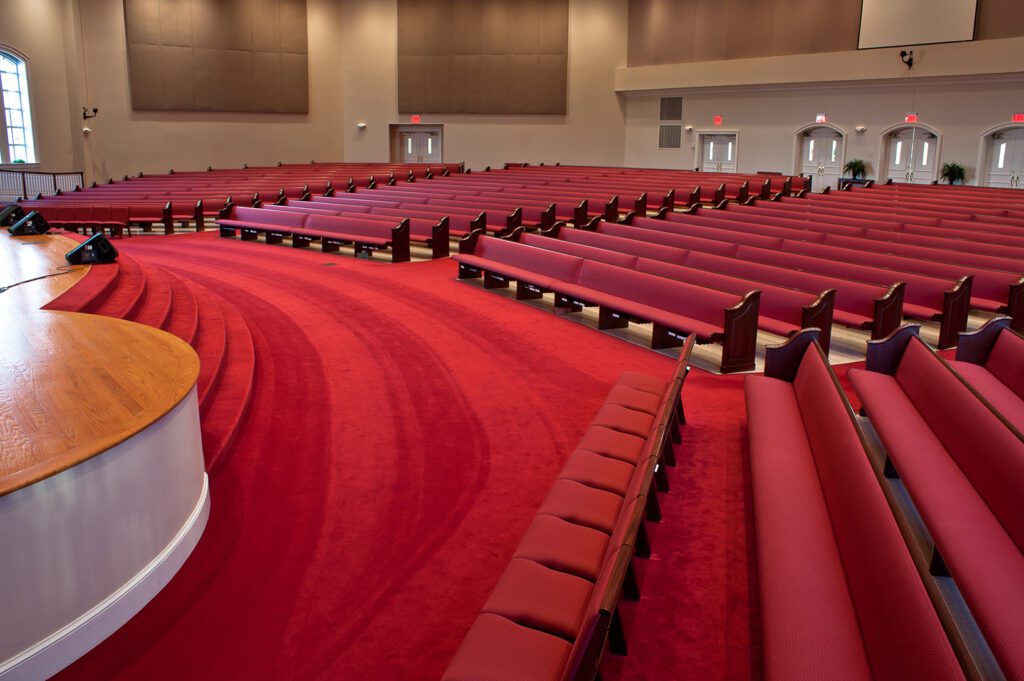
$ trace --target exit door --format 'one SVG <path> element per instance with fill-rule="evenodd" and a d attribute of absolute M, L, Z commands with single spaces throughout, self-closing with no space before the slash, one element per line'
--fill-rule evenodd
<path fill-rule="evenodd" d="M 737 135 L 720 134 L 702 135 L 702 149 L 701 170 L 705 172 L 721 172 L 732 173 L 736 171 Z"/>
<path fill-rule="evenodd" d="M 399 146 L 401 155 L 400 162 L 405 163 L 442 163 L 442 137 L 439 132 L 431 131 L 399 131 Z"/>

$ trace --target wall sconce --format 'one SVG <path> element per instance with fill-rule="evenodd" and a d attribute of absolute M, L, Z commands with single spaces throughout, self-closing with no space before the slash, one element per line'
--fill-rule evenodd
<path fill-rule="evenodd" d="M 859 125 L 854 128 L 855 132 L 859 133 L 863 133 L 867 131 L 867 127 L 863 125 Z"/>
<path fill-rule="evenodd" d="M 90 114 L 88 107 L 83 107 L 82 112 L 83 120 L 87 120 L 96 117 L 98 114 L 98 108 L 93 107 Z"/>
<path fill-rule="evenodd" d="M 686 126 L 682 129 L 688 134 L 692 133 L 693 129 L 693 127 L 691 126 Z"/>
<path fill-rule="evenodd" d="M 357 129 L 361 130 L 365 130 L 367 126 L 368 125 L 364 122 L 360 122 L 356 124 Z"/>

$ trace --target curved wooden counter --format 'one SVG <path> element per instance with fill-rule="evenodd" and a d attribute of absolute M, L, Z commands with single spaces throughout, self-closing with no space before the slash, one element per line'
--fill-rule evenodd
<path fill-rule="evenodd" d="M 0 293 L 0 576 L 0 681 L 48 678 L 89 650 L 126 622 L 163 588 L 192 552 L 205 528 L 210 502 L 203 456 L 196 384 L 200 362 L 192 347 L 169 333 L 131 322 L 101 316 L 38 309 L 84 277 L 89 267 L 68 268 L 63 255 L 77 243 L 60 235 L 12 237 L 0 233 L 0 287 L 59 271 L 56 276 L 25 283 Z"/>
<path fill-rule="evenodd" d="M 189 393 L 198 378 L 199 359 L 189 344 L 166 332 L 126 321 L 79 313 L 41 311 L 37 308 L 74 284 L 88 268 L 33 282 L 0 293 L 0 495 L 4 495 L 62 471 L 123 442 L 163 417 Z M 0 237 L 0 272 L 11 278 L 0 286 L 54 271 L 75 243 L 64 236 Z"/>

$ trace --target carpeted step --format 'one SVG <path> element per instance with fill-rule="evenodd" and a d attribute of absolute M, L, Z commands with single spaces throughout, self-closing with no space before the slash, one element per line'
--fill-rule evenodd
<path fill-rule="evenodd" d="M 146 281 L 145 292 L 143 297 L 136 305 L 127 318 L 138 323 L 157 328 L 163 328 L 171 312 L 172 298 L 173 294 L 168 282 L 168 277 L 164 270 L 142 261 L 137 261 L 143 271 Z"/>
<path fill-rule="evenodd" d="M 118 272 L 116 284 L 106 295 L 95 299 L 80 311 L 123 319 L 127 319 L 141 304 L 145 295 L 146 283 L 146 274 L 139 262 L 131 257 L 121 254 L 118 263 Z"/>
<path fill-rule="evenodd" d="M 46 305 L 42 309 L 68 311 L 83 311 L 87 308 L 97 305 L 109 295 L 117 285 L 120 265 L 116 263 L 111 264 L 91 265 L 89 272 L 72 287 Z"/>
<path fill-rule="evenodd" d="M 227 333 L 223 310 L 220 304 L 213 298 L 213 294 L 202 286 L 187 280 L 183 280 L 192 293 L 193 297 L 197 304 L 198 319 L 197 324 L 197 331 L 191 344 L 198 354 L 200 361 L 200 373 L 197 386 L 201 410 L 209 393 L 217 385 L 226 349 Z"/>
<path fill-rule="evenodd" d="M 192 289 L 176 275 L 165 271 L 166 280 L 171 293 L 171 300 L 170 313 L 161 328 L 166 331 L 180 338 L 191 345 L 195 342 L 199 325 L 199 317 L 198 302 Z"/>
<path fill-rule="evenodd" d="M 242 316 L 235 307 L 211 293 L 205 304 L 217 303 L 222 309 L 226 335 L 225 351 L 217 379 L 201 401 L 200 410 L 203 443 L 208 471 L 213 472 L 221 460 L 221 455 L 232 446 L 239 433 L 250 404 L 256 363 L 255 348 L 250 329 Z"/>

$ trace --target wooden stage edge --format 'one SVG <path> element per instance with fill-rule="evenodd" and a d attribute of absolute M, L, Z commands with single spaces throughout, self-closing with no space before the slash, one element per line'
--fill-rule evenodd
<path fill-rule="evenodd" d="M 55 272 L 62 268 L 71 272 L 19 285 L 0 294 L 0 496 L 6 495 L 82 463 L 136 435 L 168 414 L 193 390 L 199 373 L 199 358 L 188 344 L 167 332 L 130 322 L 89 314 L 45 311 L 40 308 L 87 276 L 89 266 L 69 269 L 63 255 L 78 243 L 62 235 L 12 237 L 0 233 L 0 287 Z"/>

